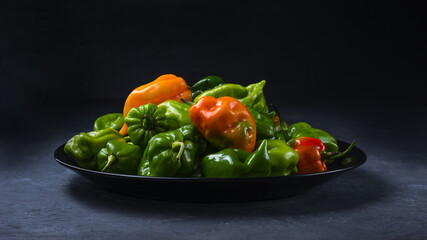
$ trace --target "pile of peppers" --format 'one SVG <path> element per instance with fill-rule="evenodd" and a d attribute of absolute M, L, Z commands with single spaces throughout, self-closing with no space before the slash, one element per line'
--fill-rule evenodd
<path fill-rule="evenodd" d="M 212 75 L 202 79 L 191 86 L 187 85 L 185 80 L 172 74 L 167 74 L 159 77 L 153 81 L 138 87 L 131 92 L 124 103 L 123 113 L 110 113 L 99 117 L 94 121 L 93 131 L 75 135 L 65 145 L 64 152 L 73 159 L 81 168 L 110 173 L 159 177 L 195 177 L 218 178 L 284 176 L 295 174 L 307 174 L 326 171 L 335 158 L 342 157 L 350 151 L 354 143 L 346 150 L 341 152 L 334 137 L 325 131 L 315 128 L 303 121 L 288 125 L 284 122 L 277 111 L 270 111 L 263 92 L 266 80 L 246 86 L 225 82 L 221 77 Z"/>

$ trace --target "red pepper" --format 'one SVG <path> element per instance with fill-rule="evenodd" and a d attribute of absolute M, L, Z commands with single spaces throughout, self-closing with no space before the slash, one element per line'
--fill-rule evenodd
<path fill-rule="evenodd" d="M 289 141 L 290 146 L 299 154 L 299 160 L 297 166 L 298 174 L 303 174 L 321 172 L 327 171 L 326 163 L 325 165 L 326 160 L 322 159 L 323 154 L 325 149 L 325 145 L 317 138 L 305 137 L 299 137 Z"/>

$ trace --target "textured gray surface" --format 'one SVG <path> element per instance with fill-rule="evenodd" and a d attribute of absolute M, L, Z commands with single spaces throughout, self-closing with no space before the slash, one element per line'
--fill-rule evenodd
<path fill-rule="evenodd" d="M 420 105 L 398 105 L 389 103 L 351 102 L 331 108 L 316 108 L 314 103 L 293 104 L 280 106 L 284 118 L 290 123 L 297 121 L 306 121 L 317 127 L 325 129 L 344 141 L 357 140 L 357 145 L 367 153 L 369 159 L 363 166 L 343 174 L 327 183 L 304 194 L 288 198 L 257 202 L 212 204 L 171 202 L 146 200 L 104 191 L 95 187 L 85 179 L 60 165 L 53 159 L 53 151 L 77 132 L 90 130 L 92 122 L 97 116 L 109 112 L 120 111 L 121 106 L 115 103 L 67 104 L 44 103 L 42 107 L 30 111 L 33 121 L 29 122 L 23 118 L 26 114 L 16 113 L 14 120 L 18 128 L 0 138 L 0 151 L 2 156 L 0 166 L 0 239 L 199 239 L 425 239 L 427 222 L 427 167 L 425 149 L 427 143 L 425 139 L 427 107 Z M 59 111 L 54 118 L 53 111 Z"/>

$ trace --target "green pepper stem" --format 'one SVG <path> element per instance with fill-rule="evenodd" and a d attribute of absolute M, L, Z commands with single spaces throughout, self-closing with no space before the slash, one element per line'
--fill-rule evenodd
<path fill-rule="evenodd" d="M 355 144 L 355 140 L 353 140 L 353 141 L 350 145 L 345 151 L 341 153 L 339 157 L 340 157 L 344 156 L 350 152 Z"/>
<path fill-rule="evenodd" d="M 351 151 L 355 143 L 355 139 L 346 150 L 337 155 L 332 158 L 332 159 L 345 156 L 346 155 Z"/>
<path fill-rule="evenodd" d="M 179 99 L 186 104 L 190 106 L 192 106 L 196 103 L 183 99 L 183 98 Z"/>
<path fill-rule="evenodd" d="M 179 152 L 178 153 L 176 157 L 176 160 L 179 161 L 182 155 L 185 148 L 185 146 L 184 142 L 174 142 L 173 145 L 175 145 L 179 144 L 180 146 Z"/>
<path fill-rule="evenodd" d="M 326 157 L 329 161 L 336 158 L 342 157 L 348 154 L 352 149 L 355 144 L 355 140 L 354 140 L 345 151 L 341 152 L 337 152 L 336 154 L 332 154 L 332 155 Z M 322 159 L 326 159 L 324 158 L 323 157 L 323 153 L 322 155 Z"/>
<path fill-rule="evenodd" d="M 106 165 L 104 167 L 101 171 L 102 172 L 104 172 L 107 168 L 111 166 L 111 165 L 115 160 L 117 158 L 113 155 L 109 155 L 107 161 Z"/>
<path fill-rule="evenodd" d="M 341 152 L 327 152 L 323 151 L 322 153 L 321 151 L 321 159 L 322 161 L 327 159 L 333 156 L 336 156 L 341 154 Z"/>

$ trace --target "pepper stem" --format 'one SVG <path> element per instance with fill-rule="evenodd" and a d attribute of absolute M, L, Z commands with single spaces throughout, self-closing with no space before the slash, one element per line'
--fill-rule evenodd
<path fill-rule="evenodd" d="M 330 163 L 330 161 L 336 158 L 342 157 L 348 154 L 352 149 L 355 144 L 355 141 L 353 141 L 345 151 L 341 152 L 322 152 L 321 154 L 322 158 L 321 159 L 326 161 L 327 159 Z"/>
<path fill-rule="evenodd" d="M 270 107 L 271 105 L 279 118 L 281 120 L 280 112 L 279 112 L 278 108 L 275 104 L 271 103 L 270 102 Z"/>
<path fill-rule="evenodd" d="M 186 104 L 190 106 L 193 106 L 195 103 L 191 101 L 186 100 L 182 98 L 180 100 Z"/>
<path fill-rule="evenodd" d="M 342 157 L 348 154 L 352 149 L 355 144 L 355 140 L 354 140 L 345 151 L 341 152 L 337 155 L 333 156 L 334 157 L 329 159 L 329 160 L 334 159 L 340 157 Z"/>
<path fill-rule="evenodd" d="M 107 162 L 103 169 L 102 168 L 101 172 L 104 172 L 107 168 L 111 166 L 111 164 L 115 161 L 116 157 L 112 154 L 108 156 Z"/>
<path fill-rule="evenodd" d="M 175 146 L 179 145 L 180 149 L 179 147 L 179 151 L 176 157 L 176 160 L 179 161 L 183 153 L 185 146 L 184 142 L 179 142 L 177 141 L 173 143 L 172 146 L 173 149 L 177 147 Z"/>
<path fill-rule="evenodd" d="M 336 156 L 342 153 L 340 152 L 327 152 L 323 151 L 322 153 L 321 151 L 321 160 L 324 161 L 322 160 L 327 160 L 329 158 L 333 156 Z"/>

